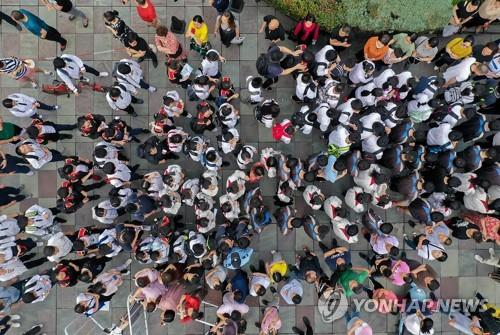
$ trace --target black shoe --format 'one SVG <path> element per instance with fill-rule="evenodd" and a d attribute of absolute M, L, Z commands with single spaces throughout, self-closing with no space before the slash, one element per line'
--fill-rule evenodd
<path fill-rule="evenodd" d="M 275 294 L 277 293 L 277 291 L 275 287 L 274 286 L 270 286 L 269 288 L 272 293 Z"/>
<path fill-rule="evenodd" d="M 328 252 L 328 248 L 324 243 L 320 242 L 319 241 L 319 246 L 320 248 L 323 252 L 324 254 L 327 250 Z"/>
<path fill-rule="evenodd" d="M 268 306 L 269 302 L 268 300 L 264 299 L 262 300 L 262 304 L 264 304 L 266 306 Z"/>
<path fill-rule="evenodd" d="M 305 326 L 309 328 L 310 326 L 311 328 L 311 324 L 309 319 L 308 319 L 305 315 L 302 319 Z"/>
<path fill-rule="evenodd" d="M 135 104 L 143 104 L 144 102 L 144 100 L 139 98 L 137 98 Z"/>
<path fill-rule="evenodd" d="M 253 272 L 253 273 L 257 272 L 256 268 L 252 265 L 249 266 L 251 272 Z"/>
<path fill-rule="evenodd" d="M 416 223 L 412 220 L 408 220 L 408 224 L 409 224 L 411 228 L 412 226 L 412 228 L 416 226 Z"/>
<path fill-rule="evenodd" d="M 137 111 L 136 113 L 135 111 L 130 114 L 132 117 L 137 117 L 138 116 Z"/>
<path fill-rule="evenodd" d="M 145 134 L 149 134 L 150 132 L 150 130 L 148 129 L 143 129 L 142 128 L 141 133 Z"/>
<path fill-rule="evenodd" d="M 303 335 L 304 333 L 302 330 L 294 326 L 293 325 L 292 330 L 295 334 Z"/>
<path fill-rule="evenodd" d="M 153 61 L 153 67 L 156 68 L 158 67 L 158 61 Z"/>
<path fill-rule="evenodd" d="M 255 322 L 254 324 L 259 330 L 261 328 L 261 324 L 259 322 Z"/>

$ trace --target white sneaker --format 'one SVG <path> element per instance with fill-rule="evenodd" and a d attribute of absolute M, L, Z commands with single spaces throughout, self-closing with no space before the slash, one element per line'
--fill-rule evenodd
<path fill-rule="evenodd" d="M 44 74 L 48 76 L 51 76 L 55 73 L 52 71 L 44 70 Z"/>
<path fill-rule="evenodd" d="M 80 81 L 82 82 L 89 83 L 90 81 L 90 79 L 86 77 L 82 77 L 84 76 L 80 77 Z"/>
<path fill-rule="evenodd" d="M 21 318 L 20 315 L 17 315 L 13 314 L 15 315 L 10 315 L 10 318 L 13 320 L 19 320 Z"/>
<path fill-rule="evenodd" d="M 157 90 L 157 88 L 152 86 L 150 86 L 148 90 L 150 91 L 148 92 L 156 92 Z"/>
<path fill-rule="evenodd" d="M 44 246 L 44 243 L 40 241 L 41 242 L 37 242 L 36 245 L 39 247 Z"/>
<path fill-rule="evenodd" d="M 126 264 L 128 266 L 132 263 L 132 259 L 127 259 L 125 263 L 123 264 Z"/>
<path fill-rule="evenodd" d="M 192 115 L 188 113 L 186 116 L 188 118 L 192 118 L 193 116 Z"/>
<path fill-rule="evenodd" d="M 34 82 L 31 82 L 32 88 L 37 89 L 38 88 L 38 84 Z"/>
<path fill-rule="evenodd" d="M 25 174 L 28 176 L 30 176 L 34 175 L 34 171 L 31 170 L 27 173 Z"/>
<path fill-rule="evenodd" d="M 99 77 L 106 77 L 110 74 L 107 72 L 100 72 L 99 75 Z"/>
<path fill-rule="evenodd" d="M 57 110 L 61 107 L 59 105 L 55 105 L 54 108 L 56 110 Z"/>
<path fill-rule="evenodd" d="M 11 323 L 10 326 L 14 328 L 18 328 L 22 325 L 19 323 Z"/>

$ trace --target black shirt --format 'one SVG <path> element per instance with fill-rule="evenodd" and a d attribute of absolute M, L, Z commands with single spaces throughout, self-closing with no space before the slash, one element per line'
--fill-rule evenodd
<path fill-rule="evenodd" d="M 265 24 L 267 24 L 265 28 L 265 38 L 273 41 L 279 39 L 283 41 L 285 38 L 285 30 L 280 22 L 278 28 L 274 30 L 270 30 L 268 27 L 269 23 L 274 19 L 278 19 L 275 16 L 271 15 L 266 15 L 263 20 L 267 23 Z"/>
<path fill-rule="evenodd" d="M 61 11 L 66 13 L 70 11 L 72 9 L 73 5 L 71 1 L 69 0 L 55 0 L 57 4 L 57 5 L 62 7 Z"/>
<path fill-rule="evenodd" d="M 485 56 L 481 53 L 485 45 L 477 45 L 473 47 L 473 57 L 477 59 L 475 60 L 482 63 L 491 61 L 491 60 L 495 54 L 495 53 L 490 54 L 492 55 Z"/>
<path fill-rule="evenodd" d="M 461 240 L 465 240 L 470 239 L 467 235 L 466 233 L 468 229 L 475 229 L 479 231 L 479 227 L 476 225 L 467 221 L 460 219 L 453 219 L 448 222 L 447 223 L 448 229 L 449 227 L 452 232 L 452 236 L 456 238 Z"/>
<path fill-rule="evenodd" d="M 347 43 L 351 44 L 351 37 L 350 35 L 344 36 L 340 36 L 339 31 L 340 33 L 340 27 L 338 27 L 333 30 L 330 35 L 330 39 L 332 40 L 334 39 L 342 43 Z"/>
<path fill-rule="evenodd" d="M 135 46 L 131 46 L 129 43 L 128 39 L 125 39 L 124 42 L 125 47 L 130 48 L 136 51 L 141 52 L 147 52 L 149 49 L 149 47 L 147 43 L 143 38 L 139 37 L 137 39 L 137 43 Z"/>

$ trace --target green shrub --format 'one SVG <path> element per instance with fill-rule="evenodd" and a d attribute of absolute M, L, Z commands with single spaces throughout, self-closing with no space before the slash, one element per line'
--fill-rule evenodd
<path fill-rule="evenodd" d="M 328 30 L 341 24 L 345 23 L 364 31 L 384 31 L 388 30 L 421 32 L 438 29 L 447 25 L 451 17 L 452 5 L 452 0 L 266 0 L 286 14 L 298 19 L 309 13 L 315 14 L 319 23 L 324 29 Z"/>

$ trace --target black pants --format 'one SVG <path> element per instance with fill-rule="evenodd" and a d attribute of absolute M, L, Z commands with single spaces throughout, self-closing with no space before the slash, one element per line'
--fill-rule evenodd
<path fill-rule="evenodd" d="M 154 67 L 157 67 L 158 63 L 157 57 L 155 53 L 150 49 L 148 49 L 143 57 L 140 57 L 137 61 L 140 63 L 146 59 L 151 59 Z"/>
<path fill-rule="evenodd" d="M 458 61 L 454 59 L 447 53 L 445 48 L 442 48 L 439 53 L 436 55 L 434 63 L 435 65 L 436 66 L 440 67 L 444 65 L 451 65 L 455 62 Z"/>
<path fill-rule="evenodd" d="M 277 83 L 279 79 L 279 77 L 275 77 L 275 78 L 268 79 L 263 83 L 262 88 L 266 89 L 275 83 Z"/>
<path fill-rule="evenodd" d="M 129 114 L 134 114 L 135 112 L 135 108 L 131 105 L 134 104 L 138 103 L 139 100 L 134 96 L 131 96 L 131 104 L 128 105 L 123 111 L 127 112 Z"/>
<path fill-rule="evenodd" d="M 100 72 L 95 69 L 92 67 L 88 65 L 84 64 L 85 69 L 87 73 L 93 74 L 95 76 L 99 76 Z"/>
<path fill-rule="evenodd" d="M 21 173 L 25 174 L 30 172 L 31 171 L 29 163 L 25 160 L 19 157 L 6 154 L 6 158 L 7 164 L 5 168 L 0 168 L 0 173 L 4 173 L 7 174 L 12 172 L 17 173 Z M 0 162 L 2 161 L 0 158 Z"/>
<path fill-rule="evenodd" d="M 373 294 L 375 290 L 379 289 L 384 288 L 383 285 L 382 285 L 374 279 L 370 277 L 369 276 L 369 280 L 373 283 L 374 286 L 373 289 L 369 289 L 369 288 L 363 286 L 363 290 L 367 293 L 368 296 L 371 300 L 373 298 Z"/>
<path fill-rule="evenodd" d="M 142 79 L 141 79 L 139 83 L 140 87 L 144 89 L 149 89 L 150 87 L 151 86 L 147 83 Z"/>
<path fill-rule="evenodd" d="M 38 259 L 30 261 L 24 261 L 21 259 L 23 262 L 26 268 L 29 269 L 35 268 L 47 262 L 48 261 L 46 257 L 43 257 Z M 37 254 L 29 254 L 31 255 L 26 255 L 22 257 L 29 256 L 31 256 L 27 259 L 29 259 L 35 256 Z"/>
<path fill-rule="evenodd" d="M 51 41 L 54 41 L 60 44 L 62 45 L 60 46 L 65 46 L 67 43 L 66 39 L 64 39 L 60 33 L 54 28 L 49 26 L 47 32 L 47 33 L 44 39 Z"/>
<path fill-rule="evenodd" d="M 3 206 L 8 204 L 12 201 L 14 201 L 18 202 L 23 200 L 27 197 L 24 195 L 20 195 L 21 191 L 19 188 L 9 187 L 5 187 L 1 189 L 0 190 L 0 206 Z"/>
<path fill-rule="evenodd" d="M 2 21 L 5 21 L 15 27 L 19 26 L 18 25 L 16 21 L 14 20 L 8 15 L 3 12 L 0 11 L 0 23 L 1 25 Z"/>

